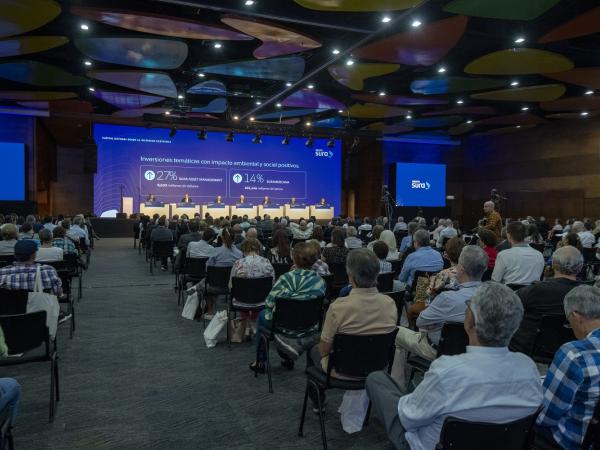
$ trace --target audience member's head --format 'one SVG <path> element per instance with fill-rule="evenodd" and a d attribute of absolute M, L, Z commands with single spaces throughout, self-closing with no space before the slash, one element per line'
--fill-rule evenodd
<path fill-rule="evenodd" d="M 158 220 L 158 225 L 161 226 L 165 226 L 167 221 L 166 216 L 162 215 Z M 74 224 L 77 224 L 75 221 Z"/>
<path fill-rule="evenodd" d="M 241 236 L 243 231 L 243 230 L 240 224 L 236 223 L 232 226 L 232 230 L 235 236 Z"/>
<path fill-rule="evenodd" d="M 469 281 L 480 281 L 484 273 L 487 269 L 488 261 L 488 256 L 479 246 L 471 245 L 467 245 L 463 247 L 459 257 L 456 269 L 457 273 L 457 278 L 461 283 Z"/>
<path fill-rule="evenodd" d="M 563 237 L 562 241 L 557 244 L 557 247 L 570 246 L 572 246 L 576 248 L 581 251 L 583 247 L 582 248 L 581 240 L 578 234 L 574 232 L 570 232 L 563 236 Z"/>
<path fill-rule="evenodd" d="M 380 235 L 379 237 L 379 241 L 381 241 L 385 242 L 390 252 L 393 252 L 397 250 L 397 244 L 396 239 L 394 233 L 390 230 L 383 230 Z"/>
<path fill-rule="evenodd" d="M 191 233 L 195 233 L 199 231 L 199 225 L 198 221 L 194 219 L 189 222 L 189 230 Z"/>
<path fill-rule="evenodd" d="M 210 243 L 211 242 L 215 239 L 216 235 L 215 231 L 211 228 L 209 227 L 203 232 L 202 237 L 203 240 Z"/>
<path fill-rule="evenodd" d="M 556 277 L 568 277 L 574 279 L 581 271 L 583 267 L 584 261 L 582 253 L 574 246 L 567 245 L 559 248 L 552 254 L 552 267 Z"/>
<path fill-rule="evenodd" d="M 488 214 L 494 211 L 495 210 L 495 206 L 494 202 L 490 201 L 486 201 L 484 204 L 484 213 L 487 214 Z"/>
<path fill-rule="evenodd" d="M 381 225 L 375 225 L 372 230 L 372 238 L 375 240 L 379 240 L 382 232 L 384 231 L 384 227 Z"/>
<path fill-rule="evenodd" d="M 428 231 L 423 229 L 419 229 L 414 233 L 413 237 L 413 241 L 415 248 L 419 248 L 426 247 L 430 246 L 430 235 Z"/>
<path fill-rule="evenodd" d="M 37 244 L 32 240 L 27 239 L 25 240 L 21 240 L 16 243 L 14 248 L 14 252 L 15 258 L 17 262 L 33 262 L 35 259 L 37 251 Z"/>
<path fill-rule="evenodd" d="M 497 238 L 495 233 L 489 230 L 485 229 L 482 229 L 478 231 L 479 241 L 482 246 L 487 247 L 495 247 L 497 244 Z"/>
<path fill-rule="evenodd" d="M 262 246 L 259 240 L 255 238 L 247 238 L 241 243 L 240 248 L 245 256 L 259 254 Z"/>
<path fill-rule="evenodd" d="M 26 222 L 32 224 L 36 222 L 36 217 L 33 215 L 28 215 L 26 218 Z"/>
<path fill-rule="evenodd" d="M 576 221 L 572 224 L 571 231 L 577 233 L 584 231 L 585 225 L 584 227 L 584 222 L 580 221 Z"/>
<path fill-rule="evenodd" d="M 233 233 L 230 227 L 226 226 L 228 227 L 224 227 L 221 231 L 221 235 L 220 235 L 223 245 L 224 246 L 228 248 L 232 248 L 233 242 L 234 236 L 233 238 Z M 249 236 L 252 237 L 256 237 L 254 236 Z"/>
<path fill-rule="evenodd" d="M 404 222 L 404 218 L 403 216 L 399 216 L 397 220 L 398 223 L 400 223 Z"/>
<path fill-rule="evenodd" d="M 307 227 L 307 223 L 306 220 L 302 219 L 299 222 L 299 226 L 300 230 L 305 231 Z"/>
<path fill-rule="evenodd" d="M 346 260 L 346 269 L 351 285 L 356 288 L 368 288 L 377 286 L 377 279 L 380 269 L 379 261 L 375 253 L 367 249 L 360 248 L 350 251 Z"/>
<path fill-rule="evenodd" d="M 320 241 L 317 241 L 319 240 L 313 238 L 306 241 L 306 244 L 308 244 L 315 255 L 315 261 L 320 258 L 321 254 L 321 248 Z"/>
<path fill-rule="evenodd" d="M 419 226 L 420 225 L 416 222 L 412 221 L 410 222 L 409 222 L 407 226 L 408 234 L 410 236 L 414 235 L 414 233 L 418 230 Z"/>
<path fill-rule="evenodd" d="M 66 230 L 61 226 L 57 226 L 52 230 L 53 238 L 55 239 L 64 238 L 66 233 Z"/>
<path fill-rule="evenodd" d="M 382 260 L 386 259 L 389 251 L 389 247 L 388 246 L 384 241 L 380 240 L 376 241 L 375 241 L 372 247 L 373 252 L 374 252 L 378 259 Z"/>
<path fill-rule="evenodd" d="M 582 339 L 592 331 L 600 327 L 600 288 L 587 285 L 581 285 L 571 290 L 564 298 L 564 309 L 566 317 L 573 329 L 575 335 L 578 339 Z"/>
<path fill-rule="evenodd" d="M 246 231 L 246 238 L 253 238 L 257 239 L 258 237 L 258 233 L 256 228 L 252 227 Z"/>
<path fill-rule="evenodd" d="M 293 247 L 292 254 L 293 261 L 296 267 L 301 269 L 310 270 L 317 259 L 317 255 L 315 254 L 314 250 L 311 245 L 305 242 L 299 242 Z"/>
<path fill-rule="evenodd" d="M 43 228 L 38 232 L 39 239 L 42 244 L 47 244 L 51 243 L 53 238 L 52 236 L 52 232 L 47 229 Z"/>
<path fill-rule="evenodd" d="M 332 230 L 331 239 L 332 246 L 344 247 L 345 246 L 345 242 L 346 233 L 343 228 L 339 227 L 337 227 Z"/>
<path fill-rule="evenodd" d="M 30 222 L 26 222 L 21 226 L 20 231 L 20 233 L 23 234 L 34 234 L 33 231 L 33 227 L 31 223 Z"/>
<path fill-rule="evenodd" d="M 445 254 L 450 262 L 454 265 L 458 263 L 462 250 L 466 246 L 466 242 L 462 239 L 458 237 L 451 237 L 446 243 L 444 250 Z"/>
<path fill-rule="evenodd" d="M 317 240 L 319 243 L 324 240 L 324 235 L 323 228 L 319 225 L 318 225 L 313 228 L 313 233 L 312 235 L 313 239 Z"/>
<path fill-rule="evenodd" d="M 519 244 L 523 242 L 526 236 L 526 226 L 521 222 L 515 221 L 509 223 L 507 227 L 507 236 L 509 241 L 513 246 Z"/>
<path fill-rule="evenodd" d="M 10 223 L 9 224 L 5 224 L 1 229 L 1 233 L 3 241 L 4 240 L 16 240 L 18 236 L 18 233 L 17 228 L 14 224 Z"/>
<path fill-rule="evenodd" d="M 357 229 L 353 226 L 348 226 L 346 230 L 347 237 L 356 237 L 357 233 Z"/>
<path fill-rule="evenodd" d="M 494 282 L 484 282 L 475 292 L 468 303 L 469 306 L 465 318 L 465 329 L 469 337 L 469 344 L 473 346 L 498 347 L 506 347 L 522 320 L 524 308 L 521 301 L 515 292 L 507 286 Z M 478 248 L 475 246 L 467 246 L 467 248 Z"/>
<path fill-rule="evenodd" d="M 277 248 L 277 254 L 281 257 L 286 257 L 290 256 L 290 252 L 289 241 L 287 233 L 284 229 L 277 229 L 273 234 L 271 240 L 271 244 L 272 248 Z"/>

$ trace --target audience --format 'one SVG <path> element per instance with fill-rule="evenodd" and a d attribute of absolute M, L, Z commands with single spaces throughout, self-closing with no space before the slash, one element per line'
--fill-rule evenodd
<path fill-rule="evenodd" d="M 345 239 L 345 246 L 350 250 L 360 248 L 362 248 L 362 240 L 357 237 L 357 229 L 353 226 L 348 226 L 346 229 L 346 233 L 347 237 Z"/>
<path fill-rule="evenodd" d="M 316 239 L 312 239 L 305 241 L 311 248 L 313 252 L 316 259 L 311 268 L 311 270 L 315 271 L 318 275 L 329 275 L 330 273 L 329 269 L 328 264 L 321 259 L 322 249 L 321 245 L 319 243 Z"/>
<path fill-rule="evenodd" d="M 281 229 L 276 229 L 273 233 L 271 240 L 271 247 L 268 252 L 267 256 L 269 260 L 272 264 L 292 264 L 290 246 L 288 236 L 285 230 Z"/>
<path fill-rule="evenodd" d="M 404 217 L 400 216 L 399 216 L 397 220 L 397 222 L 394 226 L 393 231 L 395 233 L 399 231 L 406 231 L 407 229 L 407 225 L 404 221 Z"/>
<path fill-rule="evenodd" d="M 345 241 L 346 233 L 344 229 L 339 227 L 333 229 L 331 236 L 331 243 L 322 250 L 322 259 L 329 264 L 345 264 L 349 249 L 345 245 Z"/>
<path fill-rule="evenodd" d="M 387 273 L 392 272 L 392 267 L 391 263 L 387 260 L 389 252 L 387 244 L 383 240 L 378 240 L 373 244 L 372 250 L 377 257 L 379 261 L 380 273 Z"/>
<path fill-rule="evenodd" d="M 57 247 L 53 245 L 53 239 L 52 232 L 46 228 L 42 228 L 39 232 L 39 237 L 41 244 L 37 251 L 36 262 L 44 262 L 63 261 L 63 252 L 62 248 Z"/>
<path fill-rule="evenodd" d="M 445 219 L 441 222 L 443 223 L 443 228 L 439 232 L 438 237 L 436 241 L 436 247 L 441 249 L 444 245 L 444 241 L 446 241 L 454 237 L 458 236 L 458 232 L 454 227 L 452 219 Z"/>
<path fill-rule="evenodd" d="M 403 237 L 400 246 L 399 250 L 401 254 L 405 254 L 410 246 L 412 245 L 412 241 L 414 233 L 418 230 L 419 226 L 417 222 L 409 222 L 407 228 L 408 232 L 407 236 Z"/>
<path fill-rule="evenodd" d="M 192 241 L 188 243 L 186 253 L 186 258 L 209 258 L 213 256 L 215 252 L 215 248 L 211 244 L 216 237 L 215 231 L 211 228 L 208 228 L 203 231 L 201 240 L 196 241 Z"/>
<path fill-rule="evenodd" d="M 413 238 L 416 251 L 407 256 L 398 278 L 398 282 L 394 282 L 394 290 L 404 290 L 406 286 L 410 287 L 413 281 L 414 275 L 416 271 L 438 272 L 443 269 L 443 259 L 439 252 L 433 249 L 430 245 L 429 232 L 422 229 L 415 232 Z"/>
<path fill-rule="evenodd" d="M 26 222 L 19 228 L 18 237 L 19 240 L 24 239 L 31 239 L 38 240 L 38 235 L 34 232 L 32 224 L 28 222 Z"/>
<path fill-rule="evenodd" d="M 488 257 L 488 270 L 492 271 L 495 267 L 495 263 L 498 253 L 498 251 L 496 247 L 497 239 L 495 234 L 489 230 L 481 229 L 478 233 L 479 240 L 478 241 L 479 245 L 481 246 Z"/>
<path fill-rule="evenodd" d="M 0 233 L 2 237 L 2 240 L 0 240 L 0 255 L 13 255 L 14 251 L 15 244 L 17 243 L 17 239 L 18 235 L 17 228 L 13 223 L 7 223 L 1 228 Z"/>
<path fill-rule="evenodd" d="M 395 260 L 399 259 L 399 253 L 397 249 L 397 244 L 395 236 L 393 232 L 389 230 L 383 230 L 379 237 L 379 241 L 383 242 L 387 245 L 388 249 L 388 254 L 386 259 L 391 260 Z"/>
<path fill-rule="evenodd" d="M 66 230 L 61 226 L 57 226 L 52 230 L 53 238 L 52 246 L 62 249 L 63 253 L 63 257 L 67 254 L 73 254 L 78 255 L 78 251 L 77 248 L 72 241 L 68 238 L 66 238 Z"/>
<path fill-rule="evenodd" d="M 312 234 L 314 224 L 312 222 L 308 222 L 303 219 L 298 222 L 300 223 L 290 222 L 289 226 L 291 230 L 293 238 L 297 240 L 305 240 L 310 238 Z"/>
<path fill-rule="evenodd" d="M 467 245 L 465 241 L 458 237 L 452 237 L 446 244 L 444 251 L 444 255 L 450 263 L 450 267 L 442 270 L 437 274 L 430 278 L 430 282 L 427 291 L 427 295 L 430 300 L 432 300 L 440 293 L 447 290 L 455 290 L 459 284 L 457 278 L 457 267 L 459 259 L 464 247 Z"/>
<path fill-rule="evenodd" d="M 468 305 L 464 325 L 470 342 L 466 353 L 453 356 L 443 356 L 433 361 L 423 380 L 412 393 L 406 395 L 386 372 L 376 372 L 369 375 L 366 386 L 373 410 L 381 420 L 392 443 L 397 449 L 434 449 L 439 440 L 444 420 L 450 416 L 469 421 L 495 423 L 510 422 L 535 413 L 542 401 L 542 392 L 537 369 L 533 361 L 523 354 L 509 352 L 507 345 L 521 320 L 523 312 L 520 300 L 510 288 L 497 283 L 487 282 L 480 286 L 472 296 Z"/>
<path fill-rule="evenodd" d="M 510 222 L 507 227 L 507 232 L 508 240 L 511 244 L 511 248 L 500 252 L 497 256 L 494 269 L 491 276 L 492 280 L 506 284 L 527 285 L 540 280 L 544 270 L 544 259 L 542 253 L 535 249 L 524 243 L 525 235 L 525 226 L 520 222 Z"/>
<path fill-rule="evenodd" d="M 580 240 L 583 248 L 593 248 L 596 242 L 596 238 L 592 232 L 591 233 L 592 226 L 591 222 L 587 222 L 575 221 L 572 226 L 572 232 L 577 233 Z"/>

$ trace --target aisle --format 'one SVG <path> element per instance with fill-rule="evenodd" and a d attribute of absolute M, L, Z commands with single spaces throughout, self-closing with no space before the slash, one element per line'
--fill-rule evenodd
<path fill-rule="evenodd" d="M 303 360 L 292 373 L 282 369 L 274 357 L 274 394 L 268 394 L 265 377 L 254 378 L 246 366 L 254 358 L 251 344 L 236 345 L 230 353 L 222 343 L 209 351 L 204 344 L 201 324 L 180 318 L 173 287 L 173 275 L 159 270 L 151 277 L 143 257 L 131 248 L 131 239 L 103 239 L 97 243 L 91 266 L 84 279 L 84 297 L 78 306 L 77 329 L 73 341 L 68 340 L 68 329 L 63 326 L 59 331 L 61 397 L 54 424 L 48 424 L 49 366 L 45 363 L 0 370 L 0 376 L 14 376 L 23 386 L 23 398 L 15 432 L 16 450 L 33 449 L 276 449 L 320 449 L 318 418 L 309 412 L 305 428 L 305 438 L 297 438 L 297 428 L 304 388 Z M 333 394 L 328 407 L 328 436 L 331 449 L 390 449 L 377 422 L 357 435 L 346 435 L 341 429 L 336 411 L 341 396 Z"/>

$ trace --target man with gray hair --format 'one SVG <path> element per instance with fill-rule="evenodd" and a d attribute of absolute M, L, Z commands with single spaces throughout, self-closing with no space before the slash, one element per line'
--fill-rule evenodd
<path fill-rule="evenodd" d="M 445 322 L 454 322 L 463 323 L 465 316 L 466 306 L 465 301 L 471 298 L 481 283 L 481 279 L 487 268 L 488 257 L 481 247 L 472 245 L 463 247 L 456 268 L 456 278 L 458 282 L 457 290 L 442 291 L 419 315 L 416 322 L 419 331 L 414 331 L 408 328 L 400 327 L 396 339 L 396 353 L 392 375 L 398 382 L 401 389 L 406 390 L 406 368 L 407 352 L 413 353 L 432 362 L 436 358 L 438 345 L 442 328 Z"/>
<path fill-rule="evenodd" d="M 564 343 L 556 353 L 543 383 L 544 395 L 543 407 L 536 421 L 536 448 L 561 448 L 569 450 L 581 449 L 583 440 L 600 398 L 600 392 L 598 388 L 600 384 L 600 289 L 592 286 L 582 285 L 571 290 L 564 298 L 564 312 L 578 340 Z"/>
<path fill-rule="evenodd" d="M 367 377 L 366 387 L 373 409 L 384 424 L 389 438 L 397 449 L 434 449 L 439 440 L 441 430 L 445 419 L 450 416 L 469 421 L 493 423 L 506 423 L 534 414 L 542 401 L 542 391 L 535 363 L 524 354 L 509 352 L 507 345 L 522 319 L 523 310 L 520 300 L 509 287 L 494 282 L 486 282 L 479 287 L 468 302 L 464 325 L 469 341 L 466 353 L 452 356 L 444 356 L 433 361 L 423 380 L 412 393 L 405 395 L 391 377 L 384 372 L 374 372 Z"/>
<path fill-rule="evenodd" d="M 517 294 L 521 300 L 525 311 L 523 319 L 509 346 L 510 350 L 531 354 L 537 329 L 544 314 L 563 314 L 563 304 L 565 296 L 574 288 L 580 284 L 577 280 L 577 275 L 582 269 L 584 263 L 583 256 L 577 248 L 572 246 L 564 246 L 555 251 L 552 257 L 552 266 L 554 273 L 554 277 L 533 284 L 518 290 Z"/>
<path fill-rule="evenodd" d="M 416 271 L 439 272 L 443 267 L 443 260 L 441 254 L 430 246 L 429 231 L 421 229 L 415 232 L 413 236 L 413 242 L 416 250 L 406 257 L 401 272 L 398 277 L 399 283 L 394 283 L 394 291 L 402 290 L 411 285 Z"/>
<path fill-rule="evenodd" d="M 362 240 L 357 237 L 357 229 L 353 226 L 348 226 L 346 230 L 347 236 L 345 240 L 345 247 L 351 250 L 353 249 L 362 248 L 363 245 Z"/>
<path fill-rule="evenodd" d="M 458 231 L 454 228 L 452 219 L 444 219 L 443 222 L 444 227 L 439 233 L 439 235 L 436 241 L 436 247 L 440 249 L 444 247 L 444 242 L 454 237 L 458 236 Z M 435 235 L 434 238 L 435 240 Z"/>

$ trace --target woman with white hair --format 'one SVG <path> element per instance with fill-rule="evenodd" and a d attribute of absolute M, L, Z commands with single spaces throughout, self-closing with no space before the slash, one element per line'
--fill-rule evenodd
<path fill-rule="evenodd" d="M 396 239 L 394 233 L 390 230 L 385 230 L 381 232 L 379 240 L 384 242 L 388 247 L 389 251 L 386 260 L 395 260 L 399 259 L 399 253 L 397 249 L 397 244 Z"/>

